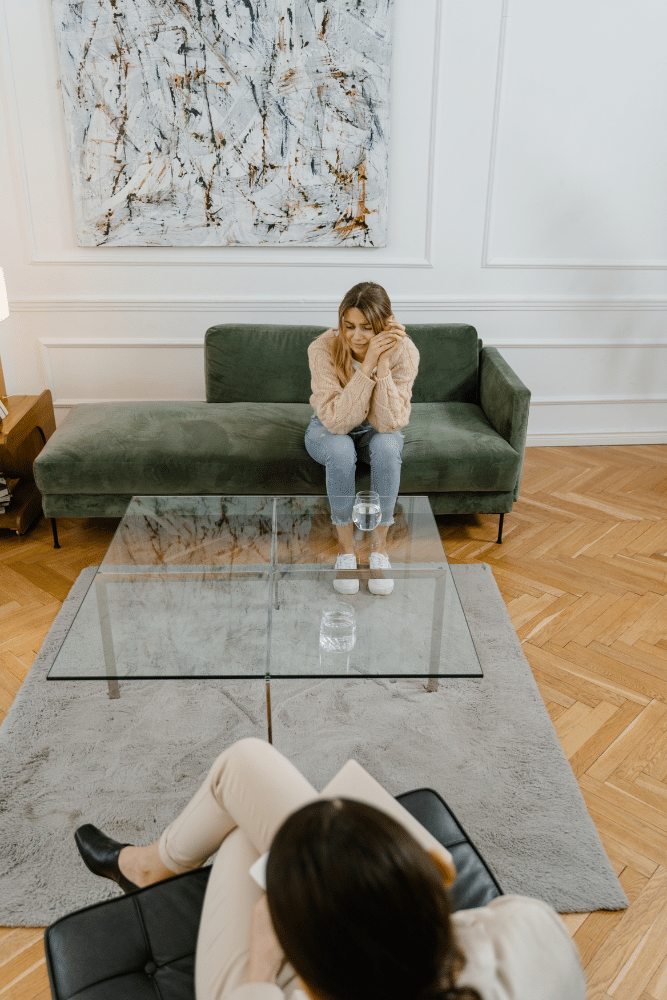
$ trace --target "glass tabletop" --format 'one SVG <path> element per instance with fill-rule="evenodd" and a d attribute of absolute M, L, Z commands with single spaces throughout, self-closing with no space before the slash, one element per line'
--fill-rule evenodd
<path fill-rule="evenodd" d="M 333 590 L 338 542 L 326 496 L 222 496 L 176 497 L 133 497 L 48 674 L 49 680 L 300 678 L 369 677 L 482 677 L 482 670 L 427 497 L 399 497 L 386 541 L 391 568 L 383 573 L 395 581 L 391 595 L 375 595 L 368 590 L 368 580 L 378 574 L 368 568 L 374 531 L 355 530 L 355 547 L 360 585 L 357 594 L 342 597 Z M 353 633 L 332 644 L 321 628 L 324 609 L 338 597 L 352 607 Z"/>

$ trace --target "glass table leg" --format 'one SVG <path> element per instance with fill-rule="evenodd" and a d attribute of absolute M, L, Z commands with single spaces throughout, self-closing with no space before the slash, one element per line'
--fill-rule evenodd
<path fill-rule="evenodd" d="M 95 578 L 97 602 L 106 671 L 108 679 L 108 695 L 110 699 L 120 699 L 120 692 L 117 677 L 115 656 L 108 604 L 106 582 L 102 575 L 98 574 Z"/>
<path fill-rule="evenodd" d="M 268 742 L 272 745 L 272 725 L 271 702 L 270 681 L 270 677 L 267 673 L 265 684 L 267 715 L 267 732 Z"/>
<path fill-rule="evenodd" d="M 438 691 L 438 679 L 441 653 L 445 598 L 446 594 L 447 570 L 437 576 L 435 582 L 430 654 L 429 663 L 429 679 L 427 685 L 427 692 Z"/>

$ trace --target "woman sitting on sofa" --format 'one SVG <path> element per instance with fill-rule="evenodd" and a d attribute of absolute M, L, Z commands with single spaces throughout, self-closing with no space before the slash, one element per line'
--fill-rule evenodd
<path fill-rule="evenodd" d="M 402 807 L 356 761 L 349 761 L 319 795 L 304 777 L 274 746 L 252 737 L 232 744 L 218 757 L 201 787 L 156 843 L 142 848 L 114 842 L 90 824 L 76 830 L 77 847 L 91 872 L 117 881 L 126 892 L 198 867 L 217 851 L 206 890 L 195 955 L 195 993 L 200 1000 L 585 1000 L 585 985 L 577 951 L 557 913 L 543 901 L 517 896 L 500 896 L 484 907 L 451 914 L 446 886 L 456 877 L 451 856 L 410 817 L 409 822 L 434 842 L 436 849 L 426 849 L 395 816 L 402 817 Z M 269 848 L 265 893 L 248 871 Z"/>
<path fill-rule="evenodd" d="M 310 402 L 315 411 L 305 435 L 305 445 L 309 455 L 318 463 L 326 466 L 326 482 L 332 520 L 337 530 L 340 548 L 335 568 L 340 571 L 333 586 L 341 594 L 355 594 L 360 587 L 354 572 L 357 566 L 353 543 L 352 511 L 355 494 L 355 470 L 357 457 L 371 465 L 371 489 L 380 496 L 381 518 L 373 533 L 370 569 L 381 572 L 369 581 L 369 589 L 376 594 L 390 594 L 394 581 L 382 577 L 381 571 L 390 568 L 386 547 L 387 528 L 393 523 L 393 512 L 399 488 L 403 435 L 401 430 L 409 421 L 412 386 L 418 370 L 419 352 L 401 325 L 395 321 L 388 295 L 381 285 L 364 281 L 349 290 L 340 304 L 338 328 L 328 330 L 313 341 L 308 349 L 312 390 Z"/>

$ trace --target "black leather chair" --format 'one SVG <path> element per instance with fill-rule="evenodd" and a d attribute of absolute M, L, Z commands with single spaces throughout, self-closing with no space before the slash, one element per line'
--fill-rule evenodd
<path fill-rule="evenodd" d="M 45 931 L 45 950 L 53 1000 L 194 1000 L 194 959 L 199 922 L 210 866 L 174 877 L 131 894 L 90 906 L 63 917 Z M 437 793 L 429 789 L 420 789 L 397 796 L 398 801 L 451 852 L 457 869 L 457 878 L 450 891 L 453 911 L 483 906 L 502 893 L 497 880 L 450 809 Z"/>

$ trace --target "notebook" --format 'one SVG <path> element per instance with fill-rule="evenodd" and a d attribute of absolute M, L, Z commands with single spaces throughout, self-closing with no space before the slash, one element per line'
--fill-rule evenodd
<path fill-rule="evenodd" d="M 329 798 L 342 797 L 365 802 L 381 810 L 403 825 L 406 829 L 425 850 L 434 852 L 448 868 L 454 869 L 452 857 L 449 851 L 357 762 L 350 759 L 321 792 L 318 798 Z M 266 865 L 269 852 L 265 852 L 250 868 L 250 874 L 262 889 L 266 889 Z"/>

